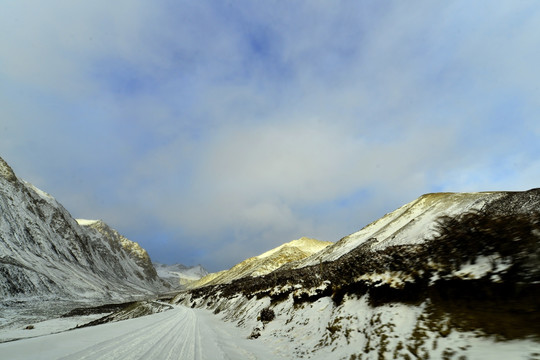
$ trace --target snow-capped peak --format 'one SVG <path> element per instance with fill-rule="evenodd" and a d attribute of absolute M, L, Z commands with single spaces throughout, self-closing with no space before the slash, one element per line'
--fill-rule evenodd
<path fill-rule="evenodd" d="M 255 257 L 255 258 L 262 259 L 269 257 L 287 247 L 296 248 L 309 255 L 311 255 L 319 251 L 334 243 L 330 242 L 322 241 L 306 237 L 302 237 L 302 238 L 285 243 L 277 247 Z"/>
<path fill-rule="evenodd" d="M 188 286 L 195 287 L 212 284 L 227 283 L 237 279 L 250 276 L 254 277 L 264 275 L 272 272 L 285 264 L 303 259 L 320 251 L 333 243 L 332 242 L 322 241 L 305 237 L 288 242 L 257 256 L 249 258 L 237 264 L 230 269 L 217 273 L 212 273 Z"/>
<path fill-rule="evenodd" d="M 77 221 L 81 226 L 95 229 L 97 231 L 103 235 L 116 239 L 124 249 L 133 256 L 139 259 L 144 262 L 150 262 L 149 257 L 145 249 L 142 248 L 139 244 L 128 239 L 120 234 L 115 230 L 101 220 L 93 220 L 77 219 Z"/>

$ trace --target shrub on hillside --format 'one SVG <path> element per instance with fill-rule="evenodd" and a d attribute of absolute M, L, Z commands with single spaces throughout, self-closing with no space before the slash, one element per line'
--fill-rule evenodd
<path fill-rule="evenodd" d="M 261 321 L 266 323 L 271 321 L 274 320 L 275 316 L 275 314 L 273 310 L 269 308 L 264 308 L 263 310 L 262 308 L 260 315 L 260 319 Z"/>
<path fill-rule="evenodd" d="M 515 271 L 513 275 L 518 275 L 522 279 L 540 278 L 539 266 L 540 262 L 540 214 L 535 213 L 531 214 L 496 215 L 478 211 L 474 211 L 459 215 L 455 217 L 443 216 L 437 222 L 436 229 L 438 236 L 425 244 L 425 250 L 428 257 L 433 261 L 443 265 L 450 271 L 455 271 L 462 265 L 466 263 L 474 263 L 478 256 L 494 256 L 505 260 L 512 264 Z"/>

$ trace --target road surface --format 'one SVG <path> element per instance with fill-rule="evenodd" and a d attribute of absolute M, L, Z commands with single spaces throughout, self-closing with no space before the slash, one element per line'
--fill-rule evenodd
<path fill-rule="evenodd" d="M 220 321 L 217 317 L 205 310 L 200 310 L 183 307 L 177 307 L 162 313 L 124 321 L 34 338 L 0 344 L 0 359 L 32 359 L 95 360 L 100 359 L 117 360 L 142 359 L 149 360 L 186 359 L 207 360 L 230 359 L 281 359 L 272 349 L 268 349 L 260 340 L 248 340 L 245 333 L 231 324 Z"/>

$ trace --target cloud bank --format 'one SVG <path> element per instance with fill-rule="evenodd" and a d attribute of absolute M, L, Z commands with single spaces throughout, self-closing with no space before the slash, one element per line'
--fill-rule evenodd
<path fill-rule="evenodd" d="M 165 262 L 201 263 L 215 271 L 291 240 L 306 236 L 335 241 L 427 191 L 523 190 L 537 186 L 540 177 L 539 112 L 540 7 L 535 1 L 501 2 L 404 3 L 400 2 L 226 1 L 99 1 L 87 2 L 23 0 L 4 4 L 0 17 L 0 152 L 20 176 L 56 196 L 76 217 L 101 218 L 147 249 L 154 260 Z"/>

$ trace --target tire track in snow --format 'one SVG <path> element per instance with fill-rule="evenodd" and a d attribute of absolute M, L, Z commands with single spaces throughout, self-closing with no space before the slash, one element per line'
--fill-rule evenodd
<path fill-rule="evenodd" d="M 179 332 L 185 327 L 190 325 L 186 323 L 187 313 L 175 311 L 174 315 L 163 321 L 159 321 L 152 324 L 133 331 L 93 345 L 83 350 L 62 358 L 64 360 L 78 359 L 83 360 L 112 359 L 124 359 L 128 360 L 133 359 L 148 359 L 148 357 L 142 357 L 143 354 L 150 351 L 160 342 L 166 341 L 166 339 Z"/>
<path fill-rule="evenodd" d="M 182 339 L 188 339 L 188 336 L 184 336 L 186 333 L 185 329 L 189 329 L 190 323 L 185 315 L 178 323 L 174 325 L 168 331 L 166 327 L 161 333 L 159 340 L 143 354 L 136 358 L 139 359 L 178 359 L 177 350 L 182 344 Z M 187 312 L 186 315 L 190 315 Z"/>
<path fill-rule="evenodd" d="M 211 314 L 185 307 L 176 307 L 171 310 L 149 319 L 144 324 L 133 330 L 119 335 L 114 332 L 114 323 L 108 331 L 115 335 L 112 338 L 95 343 L 80 350 L 59 356 L 63 360 L 117 360 L 158 359 L 163 360 L 182 359 L 207 360 L 230 359 L 276 359 L 261 343 L 251 341 L 241 337 L 238 331 L 230 324 L 224 323 Z"/>

